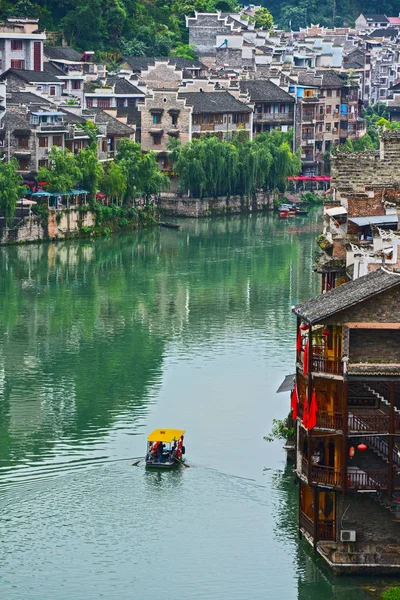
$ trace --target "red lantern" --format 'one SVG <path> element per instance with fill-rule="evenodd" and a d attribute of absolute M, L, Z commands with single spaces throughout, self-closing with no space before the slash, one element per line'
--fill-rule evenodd
<path fill-rule="evenodd" d="M 363 451 L 367 450 L 368 446 L 363 443 L 360 443 L 357 447 L 357 448 L 359 451 Z"/>
<path fill-rule="evenodd" d="M 330 329 L 326 328 L 322 331 L 322 335 L 325 336 L 329 336 L 331 333 Z"/>
<path fill-rule="evenodd" d="M 355 451 L 355 449 L 352 445 L 349 449 L 349 455 L 350 459 L 352 459 L 354 455 Z"/>
<path fill-rule="evenodd" d="M 300 327 L 301 330 L 304 331 L 308 330 L 309 328 L 309 326 L 305 324 L 301 324 Z"/>

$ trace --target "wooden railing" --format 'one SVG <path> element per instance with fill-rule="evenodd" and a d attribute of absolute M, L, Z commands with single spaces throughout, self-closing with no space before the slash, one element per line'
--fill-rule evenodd
<path fill-rule="evenodd" d="M 335 521 L 319 521 L 318 526 L 318 540 L 322 540 L 327 541 L 335 540 L 336 535 L 335 526 Z"/>
<path fill-rule="evenodd" d="M 347 477 L 347 487 L 353 489 L 368 489 L 372 490 L 377 489 L 386 489 L 388 486 L 388 477 L 389 473 L 388 469 L 382 469 L 380 470 L 372 470 L 364 471 L 360 470 L 355 472 L 348 472 Z"/>
<path fill-rule="evenodd" d="M 348 430 L 353 431 L 383 432 L 389 432 L 389 422 L 390 420 L 389 415 L 381 414 L 374 414 L 372 410 L 371 412 L 367 413 L 363 413 L 349 414 L 348 419 Z"/>
<path fill-rule="evenodd" d="M 341 478 L 342 470 L 332 467 L 322 465 L 312 464 L 311 467 L 311 480 L 308 482 L 319 483 L 323 485 L 337 487 L 341 487 Z M 308 462 L 306 458 L 302 457 L 302 465 L 301 463 L 302 474 L 308 479 L 309 472 L 308 467 Z"/>
<path fill-rule="evenodd" d="M 343 373 L 343 364 L 340 359 L 333 359 L 326 357 L 322 355 L 313 354 L 312 359 L 312 370 L 319 372 L 342 375 Z"/>
<path fill-rule="evenodd" d="M 313 535 L 314 527 L 313 522 L 304 512 L 300 510 L 299 517 L 299 523 L 300 527 L 304 528 L 305 530 L 306 531 L 312 535 Z"/>
<path fill-rule="evenodd" d="M 317 422 L 316 427 L 324 429 L 337 430 L 341 431 L 343 428 L 343 417 L 341 413 L 331 413 L 320 411 L 317 414 Z"/>

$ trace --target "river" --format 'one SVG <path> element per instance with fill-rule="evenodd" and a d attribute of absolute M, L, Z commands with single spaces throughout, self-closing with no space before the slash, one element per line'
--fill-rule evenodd
<path fill-rule="evenodd" d="M 0 254 L 0 597 L 6 600 L 119 600 L 152 598 L 198 600 L 360 600 L 365 598 L 357 580 L 332 577 L 297 536 L 296 488 L 280 442 L 265 443 L 273 418 L 282 418 L 288 413 L 289 395 L 275 393 L 284 376 L 294 370 L 295 323 L 290 306 L 317 293 L 321 281 L 311 270 L 321 218 L 317 210 L 307 218 L 279 222 L 274 214 L 183 222 L 180 230 L 159 229 L 102 239 L 2 248 Z M 186 458 L 190 467 L 171 472 L 146 472 L 142 465 L 132 466 L 133 459 L 144 454 L 147 433 L 158 427 L 186 428 Z"/>

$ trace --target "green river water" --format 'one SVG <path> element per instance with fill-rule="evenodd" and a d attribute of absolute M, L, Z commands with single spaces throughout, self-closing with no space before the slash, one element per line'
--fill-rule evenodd
<path fill-rule="evenodd" d="M 2 600 L 95 600 L 99 599 L 270 600 L 364 599 L 359 579 L 334 579 L 296 536 L 297 491 L 280 442 L 266 443 L 262 437 L 270 431 L 272 419 L 284 417 L 288 412 L 289 394 L 275 394 L 283 377 L 294 370 L 295 323 L 290 306 L 319 292 L 319 276 L 312 272 L 315 238 L 322 225 L 317 211 L 308 218 L 281 222 L 273 215 L 182 222 L 181 230 L 158 229 L 91 241 L 87 240 L 0 249 L 0 594 Z M 191 468 L 159 473 L 132 466 L 132 458 L 144 455 L 147 433 L 157 427 L 186 428 L 186 459 Z"/>

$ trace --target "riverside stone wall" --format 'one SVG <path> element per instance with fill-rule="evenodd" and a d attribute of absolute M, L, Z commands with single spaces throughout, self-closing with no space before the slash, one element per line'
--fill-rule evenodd
<path fill-rule="evenodd" d="M 274 206 L 274 198 L 277 198 L 273 193 L 259 192 L 251 198 L 241 196 L 237 196 L 213 198 L 206 198 L 202 199 L 196 198 L 162 197 L 160 203 L 161 213 L 165 215 L 194 218 L 233 214 L 244 214 L 257 211 L 272 210 Z"/>
<path fill-rule="evenodd" d="M 83 227 L 93 227 L 95 224 L 95 216 L 91 211 L 83 212 L 71 209 L 71 210 L 63 212 L 50 211 L 48 217 L 38 216 L 34 215 L 26 217 L 17 224 L 13 228 L 0 230 L 0 245 L 11 244 L 26 243 L 47 240 L 63 239 L 80 235 Z"/>

